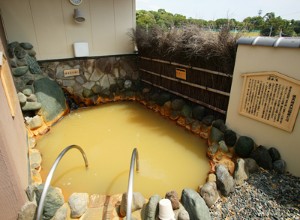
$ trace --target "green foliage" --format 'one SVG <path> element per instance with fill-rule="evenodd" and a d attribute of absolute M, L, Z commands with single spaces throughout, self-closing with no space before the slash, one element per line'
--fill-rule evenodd
<path fill-rule="evenodd" d="M 267 13 L 263 16 L 261 16 L 261 13 L 257 16 L 245 18 L 242 22 L 236 21 L 235 19 L 223 18 L 216 19 L 215 21 L 207 21 L 202 19 L 186 18 L 185 16 L 178 14 L 173 14 L 168 12 L 164 9 L 160 9 L 157 11 L 152 11 L 138 10 L 136 13 L 136 18 L 137 26 L 148 29 L 148 28 L 152 28 L 157 26 L 164 29 L 169 29 L 181 27 L 188 25 L 193 25 L 204 28 L 210 30 L 220 31 L 223 27 L 233 31 L 246 32 L 260 31 L 261 36 L 300 36 L 300 20 L 287 20 L 283 19 L 279 16 L 276 16 L 274 12 Z"/>

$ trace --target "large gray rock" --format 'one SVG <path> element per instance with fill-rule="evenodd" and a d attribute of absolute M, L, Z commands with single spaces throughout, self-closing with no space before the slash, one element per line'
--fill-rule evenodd
<path fill-rule="evenodd" d="M 281 156 L 279 152 L 275 147 L 272 147 L 268 149 L 268 151 L 271 157 L 273 162 L 281 159 Z"/>
<path fill-rule="evenodd" d="M 255 172 L 258 171 L 259 166 L 257 164 L 255 160 L 251 158 L 246 158 L 244 159 L 245 163 L 245 168 L 246 172 L 248 172 L 250 174 Z"/>
<path fill-rule="evenodd" d="M 233 192 L 235 188 L 235 183 L 233 178 L 228 171 L 228 169 L 224 166 L 220 164 L 219 163 L 216 167 L 217 187 L 224 196 L 228 196 L 230 192 Z"/>
<path fill-rule="evenodd" d="M 174 99 L 171 104 L 171 108 L 176 111 L 180 111 L 183 107 L 185 103 L 182 99 Z"/>
<path fill-rule="evenodd" d="M 221 132 L 218 128 L 214 127 L 211 127 L 209 139 L 210 141 L 210 143 L 219 143 L 222 139 L 223 141 L 224 136 L 223 132 Z"/>
<path fill-rule="evenodd" d="M 69 197 L 69 201 L 68 201 L 71 211 L 71 217 L 74 218 L 78 218 L 82 216 L 86 211 L 88 207 L 88 205 L 89 197 L 87 193 L 74 193 Z"/>
<path fill-rule="evenodd" d="M 143 206 L 141 214 L 143 220 L 155 220 L 158 213 L 158 204 L 161 199 L 162 198 L 158 195 L 155 195 L 151 196 L 147 204 Z"/>
<path fill-rule="evenodd" d="M 243 159 L 239 158 L 240 159 L 237 159 L 236 167 L 235 168 L 234 177 L 236 185 L 241 185 L 245 182 L 244 181 L 248 179 L 248 175 L 246 170 L 245 167 L 245 161 Z"/>
<path fill-rule="evenodd" d="M 35 93 L 39 102 L 42 104 L 41 111 L 41 113 L 46 123 L 54 120 L 55 119 L 64 112 L 67 108 L 66 102 L 63 91 L 57 83 L 47 78 L 43 78 L 36 81 L 35 81 L 34 85 Z"/>
<path fill-rule="evenodd" d="M 212 124 L 212 126 L 218 129 L 224 133 L 225 132 L 227 128 L 224 122 L 224 120 L 220 119 L 215 120 Z"/>
<path fill-rule="evenodd" d="M 192 109 L 192 114 L 193 118 L 197 119 L 197 120 L 201 121 L 205 115 L 206 109 L 202 106 L 197 106 Z"/>
<path fill-rule="evenodd" d="M 34 169 L 39 168 L 41 164 L 42 160 L 41 154 L 39 150 L 35 149 L 31 149 L 30 152 L 29 156 L 30 164 L 31 168 Z"/>
<path fill-rule="evenodd" d="M 58 209 L 64 204 L 64 197 L 62 193 L 61 189 L 52 187 L 50 186 L 48 190 L 47 195 L 45 199 L 44 207 L 43 212 L 43 219 L 48 220 L 52 218 L 55 214 Z M 37 187 L 36 196 L 37 202 L 38 204 L 42 193 L 43 187 L 44 189 L 44 184 L 42 184 L 38 186 Z"/>
<path fill-rule="evenodd" d="M 237 140 L 237 136 L 235 132 L 231 130 L 226 130 L 224 133 L 224 140 L 227 145 L 228 146 L 232 146 L 230 147 L 234 146 Z"/>
<path fill-rule="evenodd" d="M 131 212 L 133 212 L 142 208 L 145 202 L 145 199 L 141 193 L 137 192 L 133 192 L 132 203 L 131 208 Z M 121 216 L 126 216 L 127 206 L 127 193 L 123 193 L 120 208 L 120 212 Z"/>
<path fill-rule="evenodd" d="M 41 117 L 38 115 L 37 115 L 33 117 L 25 117 L 26 123 L 26 125 L 27 123 L 30 129 L 35 129 L 41 127 L 43 122 Z"/>
<path fill-rule="evenodd" d="M 31 202 L 27 201 L 22 207 L 19 213 L 18 214 L 18 218 L 16 219 L 21 220 L 34 220 L 35 218 L 37 207 L 37 206 L 36 202 Z"/>
<path fill-rule="evenodd" d="M 22 67 L 13 68 L 12 71 L 14 77 L 19 77 L 27 73 L 28 69 L 28 67 L 26 66 L 20 66 Z"/>
<path fill-rule="evenodd" d="M 209 208 L 218 200 L 219 196 L 217 189 L 217 186 L 215 182 L 209 181 L 211 182 L 206 182 L 203 186 L 200 191 L 200 194 L 204 200 L 206 204 Z"/>
<path fill-rule="evenodd" d="M 209 211 L 209 210 L 203 199 L 195 190 L 189 189 L 185 189 L 182 191 L 182 195 L 181 200 L 182 204 L 185 208 L 189 215 L 190 219 L 195 220 L 210 220 L 211 218 Z"/>
<path fill-rule="evenodd" d="M 250 157 L 254 159 L 260 167 L 265 168 L 263 169 L 271 170 L 273 167 L 272 159 L 267 148 L 261 145 L 255 149 L 251 154 Z"/>
<path fill-rule="evenodd" d="M 52 219 L 50 220 L 66 220 L 67 218 L 68 209 L 68 205 L 67 203 L 63 203 L 65 204 L 59 208 Z"/>
<path fill-rule="evenodd" d="M 36 74 L 42 74 L 42 71 L 37 62 L 35 58 L 29 55 L 26 55 L 25 58 L 24 58 L 28 66 L 31 73 Z"/>
<path fill-rule="evenodd" d="M 20 43 L 20 45 L 23 49 L 30 50 L 33 48 L 33 45 L 27 42 L 24 42 Z"/>
<path fill-rule="evenodd" d="M 22 106 L 22 110 L 25 111 L 33 111 L 38 110 L 42 108 L 42 104 L 37 102 L 26 102 L 24 106 Z"/>
<path fill-rule="evenodd" d="M 255 143 L 254 142 L 250 137 L 244 136 L 240 136 L 235 146 L 235 153 L 240 157 L 244 158 L 249 157 L 254 148 Z"/>
<path fill-rule="evenodd" d="M 165 198 L 170 200 L 172 205 L 173 210 L 179 209 L 180 205 L 178 194 L 176 191 L 169 191 L 171 192 L 167 192 L 165 196 Z"/>
<path fill-rule="evenodd" d="M 190 220 L 189 213 L 184 209 L 183 209 L 179 211 L 178 215 L 177 220 Z"/>
<path fill-rule="evenodd" d="M 18 91 L 18 95 L 17 93 L 19 101 L 22 107 L 23 106 L 24 106 L 27 100 L 27 98 L 23 93 L 19 92 Z"/>
<path fill-rule="evenodd" d="M 17 58 L 20 59 L 24 58 L 26 56 L 26 52 L 22 47 L 18 46 L 14 48 L 14 53 Z"/>
<path fill-rule="evenodd" d="M 277 160 L 273 162 L 273 167 L 275 171 L 281 174 L 284 174 L 286 171 L 286 162 L 284 160 L 280 159 L 281 160 Z"/>

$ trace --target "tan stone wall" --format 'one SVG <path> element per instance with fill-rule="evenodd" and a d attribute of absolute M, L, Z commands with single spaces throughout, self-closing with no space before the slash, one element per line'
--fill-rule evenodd
<path fill-rule="evenodd" d="M 16 95 L 17 94 L 12 95 L 15 91 L 12 80 L 11 74 L 8 67 L 6 60 L 4 58 L 3 64 L 0 68 L 0 101 L 1 105 L 0 112 L 1 117 L 0 118 L 0 219 L 16 219 L 19 210 L 26 200 L 25 190 L 28 185 L 28 170 L 26 133 L 24 125 L 23 118 Z M 4 88 L 2 81 L 5 75 L 8 76 L 4 82 L 13 86 L 8 97 Z M 7 99 L 10 98 L 12 105 L 16 108 L 11 108 Z M 0 40 L 0 51 L 3 52 L 2 40 Z"/>
<path fill-rule="evenodd" d="M 0 0 L 0 7 L 4 22 L 6 34 L 9 41 L 29 42 L 33 45 L 37 53 L 37 60 L 68 58 L 74 57 L 73 48 L 73 43 L 78 42 L 86 42 L 89 44 L 90 56 L 97 56 L 123 54 L 128 54 L 133 53 L 134 47 L 128 34 L 131 29 L 135 27 L 135 0 L 84 0 L 81 5 L 77 6 L 71 5 L 69 0 L 57 0 L 53 1 L 39 0 Z M 79 8 L 86 19 L 84 23 L 79 24 L 74 21 L 73 16 L 75 8 Z"/>
<path fill-rule="evenodd" d="M 242 92 L 243 78 L 241 75 L 244 73 L 249 73 L 269 71 L 275 71 L 300 81 L 300 48 L 280 48 L 257 46 L 239 45 L 237 55 L 231 91 L 226 124 L 241 135 L 246 135 L 253 138 L 257 144 L 266 146 L 267 147 L 276 147 L 280 152 L 282 157 L 287 163 L 287 169 L 294 175 L 300 176 L 299 156 L 300 154 L 300 125 L 299 108 L 298 111 L 298 116 L 293 130 L 291 133 L 244 116 L 239 113 L 240 100 Z"/>

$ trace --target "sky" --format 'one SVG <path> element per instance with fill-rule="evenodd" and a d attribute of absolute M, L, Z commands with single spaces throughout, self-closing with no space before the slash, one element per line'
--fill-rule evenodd
<path fill-rule="evenodd" d="M 259 11 L 262 10 L 262 16 L 269 12 L 274 12 L 276 16 L 280 16 L 284 19 L 291 20 L 291 19 L 300 20 L 300 0 L 136 0 L 136 10 L 152 10 L 156 11 L 159 9 L 164 9 L 169 12 L 174 13 L 185 15 L 188 19 L 190 17 L 199 19 L 210 20 L 215 20 L 219 18 L 233 18 L 239 21 L 243 21 L 244 18 L 249 17 L 257 16 Z"/>

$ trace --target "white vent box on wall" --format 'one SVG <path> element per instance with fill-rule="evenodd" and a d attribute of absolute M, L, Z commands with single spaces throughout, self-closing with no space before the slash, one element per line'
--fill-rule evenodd
<path fill-rule="evenodd" d="M 74 50 L 74 56 L 77 57 L 88 57 L 89 55 L 89 50 L 88 43 L 86 42 L 77 42 L 73 44 Z"/>

